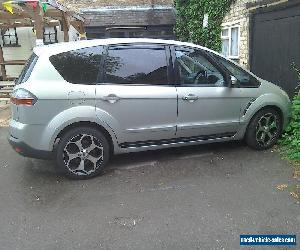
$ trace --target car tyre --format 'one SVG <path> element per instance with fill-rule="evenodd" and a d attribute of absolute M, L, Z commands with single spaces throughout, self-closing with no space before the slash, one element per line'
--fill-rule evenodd
<path fill-rule="evenodd" d="M 274 146 L 278 140 L 282 133 L 282 120 L 280 114 L 275 110 L 271 108 L 266 108 L 257 112 L 251 120 L 248 126 L 245 137 L 246 143 L 252 148 L 258 150 L 265 150 L 270 148 Z"/>
<path fill-rule="evenodd" d="M 110 155 L 110 150 L 108 141 L 104 134 L 100 131 L 94 128 L 88 127 L 79 127 L 71 130 L 65 133 L 60 140 L 56 149 L 56 160 L 58 165 L 63 172 L 66 176 L 72 179 L 88 179 L 96 176 L 100 174 L 109 161 Z"/>

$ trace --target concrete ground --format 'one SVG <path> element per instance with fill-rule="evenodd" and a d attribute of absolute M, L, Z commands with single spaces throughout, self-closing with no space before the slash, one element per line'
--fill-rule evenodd
<path fill-rule="evenodd" d="M 10 117 L 10 105 L 5 102 L 0 101 L 0 127 L 7 126 L 8 126 Z"/>
<path fill-rule="evenodd" d="M 8 132 L 8 128 L 0 128 L 0 249 L 134 249 L 250 249 L 239 246 L 239 234 L 297 234 L 298 242 L 300 235 L 300 205 L 287 191 L 277 190 L 277 185 L 298 180 L 292 180 L 292 170 L 288 163 L 281 160 L 277 153 L 270 150 L 263 152 L 252 151 L 242 143 L 225 143 L 115 156 L 104 175 L 85 181 L 72 181 L 62 176 L 54 163 L 45 161 L 26 159 L 16 154 L 9 146 L 6 139 Z M 285 249 L 281 247 L 267 249 Z"/>

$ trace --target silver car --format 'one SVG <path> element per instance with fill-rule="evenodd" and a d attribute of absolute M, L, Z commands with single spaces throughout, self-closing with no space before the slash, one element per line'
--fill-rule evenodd
<path fill-rule="evenodd" d="M 24 156 L 45 159 L 54 159 L 64 172 L 71 178 L 79 179 L 92 177 L 100 173 L 108 162 L 111 155 L 124 153 L 216 142 L 244 139 L 250 147 L 260 150 L 267 149 L 273 146 L 288 123 L 290 111 L 290 101 L 288 96 L 282 89 L 271 83 L 261 79 L 215 52 L 197 45 L 175 41 L 148 39 L 105 39 L 57 44 L 35 48 L 33 53 L 18 80 L 11 98 L 12 112 L 9 140 L 14 150 Z"/>

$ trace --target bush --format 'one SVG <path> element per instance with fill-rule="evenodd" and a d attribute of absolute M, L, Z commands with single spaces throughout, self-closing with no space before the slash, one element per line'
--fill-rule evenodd
<path fill-rule="evenodd" d="M 282 147 L 282 152 L 284 156 L 291 160 L 295 161 L 300 164 L 300 89 L 293 99 L 292 104 L 291 117 L 291 121 L 282 139 L 280 143 Z M 298 75 L 298 80 L 300 84 L 300 70 L 293 65 L 293 66 L 296 71 Z"/>

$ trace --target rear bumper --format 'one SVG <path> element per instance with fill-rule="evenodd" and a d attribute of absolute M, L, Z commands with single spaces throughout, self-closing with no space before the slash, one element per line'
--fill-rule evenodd
<path fill-rule="evenodd" d="M 9 135 L 8 140 L 10 144 L 16 152 L 25 157 L 40 159 L 46 159 L 48 160 L 53 159 L 53 152 L 49 151 L 38 150 L 33 148 L 29 146 L 25 143 L 16 138 L 12 137 L 14 136 L 10 136 Z"/>

